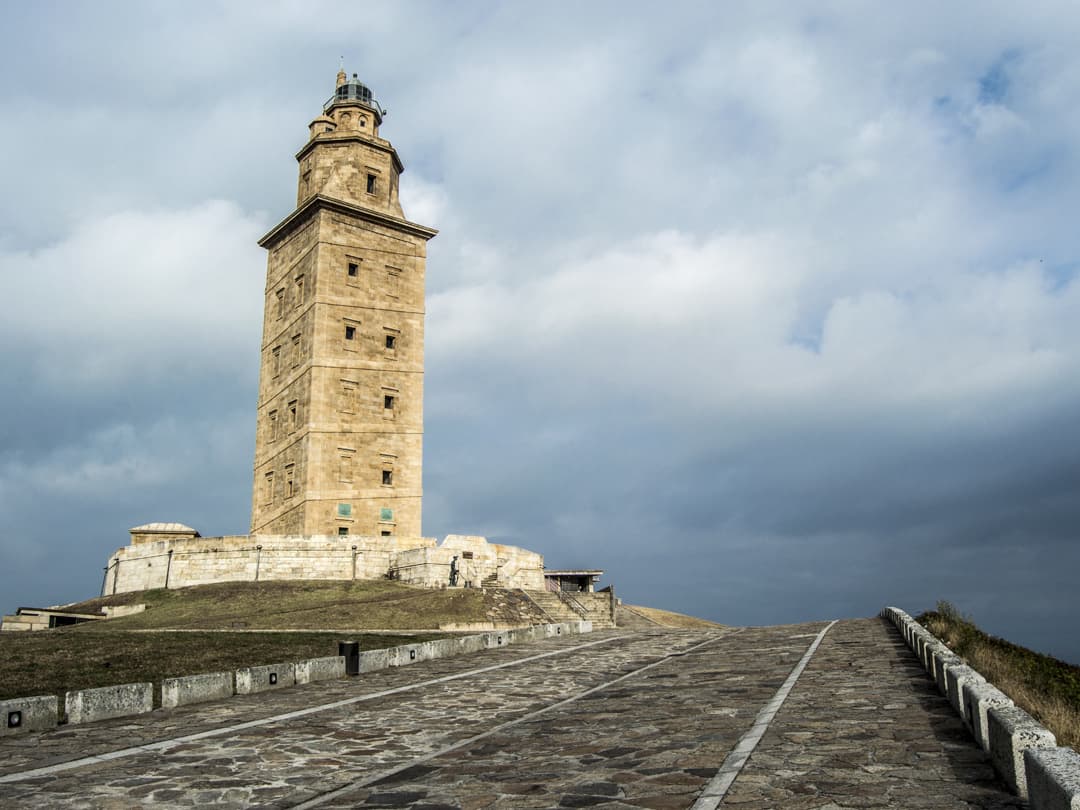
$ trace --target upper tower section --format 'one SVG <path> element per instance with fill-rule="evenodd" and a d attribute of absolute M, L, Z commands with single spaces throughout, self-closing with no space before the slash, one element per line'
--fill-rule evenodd
<path fill-rule="evenodd" d="M 309 124 L 309 140 L 296 156 L 299 164 L 297 207 L 317 194 L 404 219 L 398 195 L 399 177 L 404 168 L 392 144 L 379 136 L 379 128 L 386 113 L 375 99 L 371 90 L 357 79 L 356 73 L 349 79 L 343 69 L 338 72 L 334 94 L 323 104 L 323 112 Z"/>

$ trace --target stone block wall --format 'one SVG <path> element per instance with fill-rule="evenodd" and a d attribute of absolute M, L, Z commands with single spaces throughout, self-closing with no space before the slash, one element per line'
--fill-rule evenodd
<path fill-rule="evenodd" d="M 135 543 L 118 550 L 109 561 L 104 588 L 104 595 L 161 588 L 175 588 L 230 581 L 317 580 L 347 580 L 380 579 L 392 574 L 402 582 L 428 587 L 446 587 L 449 583 L 451 557 L 458 556 L 459 586 L 468 581 L 477 587 L 486 579 L 498 587 L 535 589 L 543 587 L 543 556 L 527 550 L 488 542 L 483 537 L 449 535 L 440 547 L 433 538 L 415 537 L 241 535 L 222 537 L 203 537 Z"/>

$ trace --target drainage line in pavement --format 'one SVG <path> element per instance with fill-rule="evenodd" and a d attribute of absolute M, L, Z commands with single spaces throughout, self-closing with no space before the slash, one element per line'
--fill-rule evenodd
<path fill-rule="evenodd" d="M 573 652 L 627 638 L 626 634 L 589 642 L 568 648 L 564 648 L 432 679 L 416 683 L 306 708 L 286 713 L 137 746 L 117 750 L 30 770 L 0 775 L 0 784 L 16 782 L 145 753 L 160 753 L 181 744 L 299 718 L 309 715 L 358 703 L 472 676 L 566 653 Z"/>
<path fill-rule="evenodd" d="M 720 769 L 704 789 L 690 810 L 715 810 L 723 800 L 731 786 L 745 765 L 826 634 L 837 621 L 833 620 L 821 631 L 772 698 L 759 712 L 754 723 L 728 755 Z"/>
<path fill-rule="evenodd" d="M 684 650 L 672 653 L 614 679 L 533 711 L 513 720 L 505 722 L 486 731 L 377 774 L 353 782 L 293 806 L 293 810 L 306 810 L 323 804 L 331 800 L 389 778 L 402 772 L 485 739 L 512 727 L 531 721 L 537 717 L 596 693 L 662 664 L 693 652 L 707 645 L 741 632 L 744 628 L 739 629 L 707 640 Z"/>

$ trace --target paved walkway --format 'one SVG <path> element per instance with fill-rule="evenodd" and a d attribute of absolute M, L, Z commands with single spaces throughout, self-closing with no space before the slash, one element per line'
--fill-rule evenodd
<path fill-rule="evenodd" d="M 1004 792 L 986 761 L 890 625 L 870 619 L 839 622 L 821 637 L 825 623 L 722 631 L 614 630 L 541 642 L 166 712 L 0 740 L 0 806 L 94 808 L 225 806 L 364 808 L 548 808 L 555 807 L 688 808 L 695 805 L 745 808 L 1018 808 L 1024 805 Z M 792 687 L 789 675 L 819 636 L 822 640 Z M 777 710 L 785 680 L 791 692 Z M 742 755 L 758 735 L 760 740 L 748 758 Z"/>

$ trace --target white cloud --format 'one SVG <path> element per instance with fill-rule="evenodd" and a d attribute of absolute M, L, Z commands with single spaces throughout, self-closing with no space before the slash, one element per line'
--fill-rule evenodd
<path fill-rule="evenodd" d="M 258 358 L 257 328 L 261 317 L 265 256 L 255 243 L 265 225 L 229 202 L 213 201 L 188 209 L 127 211 L 84 219 L 64 240 L 30 251 L 0 253 L 0 273 L 7 281 L 9 313 L 0 325 L 2 339 L 34 357 L 36 374 L 54 381 L 138 384 L 175 375 L 180 370 L 204 369 L 234 363 L 241 357 L 255 365 Z"/>

